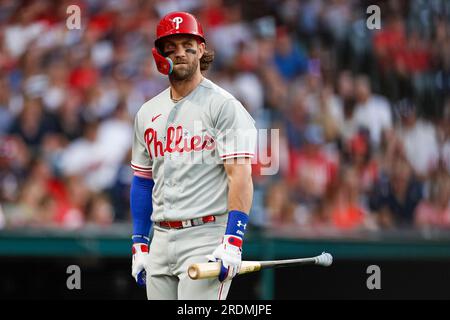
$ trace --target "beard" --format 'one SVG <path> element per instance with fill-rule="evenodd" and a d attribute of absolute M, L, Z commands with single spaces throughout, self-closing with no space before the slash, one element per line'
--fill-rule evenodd
<path fill-rule="evenodd" d="M 194 75 L 198 67 L 198 60 L 195 59 L 190 65 L 187 61 L 187 64 L 181 65 L 181 68 L 176 68 L 177 64 L 175 64 L 172 72 L 169 76 L 170 81 L 183 81 L 190 80 Z"/>

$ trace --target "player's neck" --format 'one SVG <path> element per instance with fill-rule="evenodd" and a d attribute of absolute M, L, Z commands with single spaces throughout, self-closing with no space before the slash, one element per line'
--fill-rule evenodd
<path fill-rule="evenodd" d="M 190 94 L 200 83 L 203 79 L 202 73 L 198 72 L 200 73 L 195 73 L 195 75 L 191 78 L 187 80 L 179 81 L 174 81 L 172 80 L 170 81 L 171 85 L 171 89 L 170 91 L 171 95 L 171 99 L 176 101 L 180 100 Z"/>

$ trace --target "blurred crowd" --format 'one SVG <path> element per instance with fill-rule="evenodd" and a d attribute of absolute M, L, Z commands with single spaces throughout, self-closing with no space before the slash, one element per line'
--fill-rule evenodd
<path fill-rule="evenodd" d="M 206 34 L 207 48 L 215 53 L 214 64 L 205 75 L 239 99 L 256 120 L 257 127 L 277 129 L 278 137 L 267 146 L 259 146 L 280 166 L 276 175 L 262 175 L 266 163 L 256 162 L 253 166 L 255 192 L 251 218 L 253 226 L 279 228 L 285 226 L 309 232 L 368 230 L 372 231 L 401 228 L 450 229 L 450 2 L 443 0 L 378 1 L 324 0 L 177 0 L 144 0 L 22 1 L 5 0 L 0 2 L 0 228 L 33 227 L 53 227 L 74 229 L 91 225 L 107 227 L 114 223 L 130 222 L 129 191 L 132 173 L 129 166 L 134 116 L 141 105 L 168 86 L 167 78 L 157 72 L 151 54 L 156 24 L 164 14 L 176 10 L 192 11 L 200 20 Z M 66 24 L 68 6 L 74 4 L 81 8 L 81 29 L 69 30 Z M 381 29 L 371 31 L 367 26 L 367 7 L 373 4 L 380 6 Z"/>

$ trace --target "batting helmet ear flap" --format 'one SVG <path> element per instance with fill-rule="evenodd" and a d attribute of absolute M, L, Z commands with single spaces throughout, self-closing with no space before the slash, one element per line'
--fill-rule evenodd
<path fill-rule="evenodd" d="M 152 52 L 157 68 L 159 72 L 165 75 L 168 75 L 172 72 L 173 68 L 173 63 L 171 59 L 167 57 L 164 57 L 156 48 L 152 48 Z"/>

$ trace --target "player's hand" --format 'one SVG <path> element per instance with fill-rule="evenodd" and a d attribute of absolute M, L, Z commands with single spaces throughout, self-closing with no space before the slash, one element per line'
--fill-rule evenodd
<path fill-rule="evenodd" d="M 225 281 L 230 280 L 239 273 L 241 265 L 242 259 L 242 239 L 236 236 L 230 235 L 225 235 L 221 243 L 208 258 L 210 261 L 214 261 L 221 260 L 221 270 L 218 278 L 221 282 Z"/>
<path fill-rule="evenodd" d="M 132 275 L 135 279 L 138 285 L 142 287 L 146 285 L 146 266 L 148 255 L 148 245 L 141 243 L 134 243 L 132 247 Z"/>

